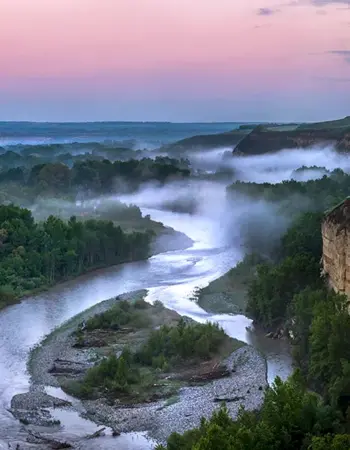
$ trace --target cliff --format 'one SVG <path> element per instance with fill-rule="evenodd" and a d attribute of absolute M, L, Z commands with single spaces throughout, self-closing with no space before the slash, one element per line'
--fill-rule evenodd
<path fill-rule="evenodd" d="M 331 128 L 298 128 L 287 130 L 280 130 L 258 126 L 248 135 L 242 139 L 233 151 L 234 155 L 256 155 L 279 151 L 283 149 L 306 148 L 318 145 L 326 146 L 333 145 L 339 151 L 345 152 L 350 151 L 350 128 L 337 127 Z"/>
<path fill-rule="evenodd" d="M 323 267 L 323 272 L 327 275 L 329 284 L 336 292 L 343 293 L 350 296 L 350 196 L 340 204 L 327 213 L 322 224 L 323 256 L 322 255 Z"/>

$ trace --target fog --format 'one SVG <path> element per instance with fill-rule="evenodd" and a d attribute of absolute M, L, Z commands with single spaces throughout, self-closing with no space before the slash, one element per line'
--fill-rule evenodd
<path fill-rule="evenodd" d="M 311 170 L 298 174 L 292 173 L 297 169 L 303 166 L 309 167 L 316 166 L 321 168 L 323 167 L 330 171 L 340 167 L 347 172 L 350 170 L 350 157 L 345 154 L 340 154 L 334 151 L 332 147 L 321 148 L 313 147 L 315 148 L 303 149 L 283 150 L 277 153 L 243 157 L 234 157 L 230 160 L 225 159 L 225 163 L 235 171 L 235 177 L 242 181 L 261 183 L 278 183 L 292 178 L 301 181 L 306 181 L 310 179 L 320 178 L 325 174 L 324 170 Z"/>
<path fill-rule="evenodd" d="M 122 202 L 135 204 L 145 209 L 168 210 L 191 214 L 197 219 L 192 221 L 195 228 L 198 217 L 210 224 L 215 244 L 220 245 L 243 247 L 248 251 L 258 250 L 268 255 L 273 253 L 280 238 L 291 222 L 292 218 L 284 214 L 280 204 L 254 200 L 248 197 L 236 194 L 230 201 L 227 200 L 226 191 L 227 183 L 220 181 L 208 181 L 193 178 L 189 181 L 172 182 L 162 186 L 151 184 L 144 185 L 138 192 L 118 197 Z M 338 167 L 346 171 L 350 171 L 350 157 L 334 152 L 332 147 L 316 148 L 283 150 L 278 153 L 244 157 L 227 157 L 228 148 L 223 148 L 190 153 L 189 158 L 194 168 L 213 172 L 227 168 L 232 170 L 232 181 L 237 180 L 260 183 L 278 183 L 292 178 L 298 181 L 305 181 L 322 177 Z M 289 199 L 301 210 L 308 209 L 309 201 L 307 197 L 293 198 Z M 298 171 L 301 167 L 310 168 Z"/>
<path fill-rule="evenodd" d="M 291 217 L 283 214 L 280 204 L 254 200 L 249 197 L 235 194 L 229 201 L 226 194 L 227 181 L 210 181 L 194 176 L 184 181 L 173 181 L 162 185 L 154 183 L 143 184 L 139 190 L 131 194 L 121 194 L 128 191 L 128 186 L 119 186 L 115 194 L 93 198 L 83 201 L 73 202 L 53 200 L 43 200 L 32 207 L 35 215 L 39 218 L 52 213 L 66 217 L 75 214 L 81 217 L 85 215 L 124 221 L 128 217 L 138 219 L 136 211 L 126 209 L 120 204 L 135 205 L 152 215 L 152 211 L 159 218 L 162 211 L 165 223 L 169 210 L 190 222 L 194 236 L 200 223 L 210 231 L 212 243 L 218 247 L 227 246 L 243 247 L 247 251 L 259 250 L 267 255 L 273 253 L 280 238 L 291 222 Z M 278 183 L 292 178 L 301 181 L 318 178 L 337 168 L 341 168 L 345 171 L 350 171 L 350 157 L 337 153 L 331 147 L 323 148 L 284 150 L 277 153 L 245 157 L 227 156 L 228 148 L 223 148 L 200 152 L 194 152 L 189 155 L 192 167 L 210 172 L 225 169 L 232 170 L 231 182 L 238 180 L 259 183 Z M 307 197 L 289 198 L 303 211 L 309 206 Z M 301 171 L 297 171 L 301 167 L 312 167 Z"/>

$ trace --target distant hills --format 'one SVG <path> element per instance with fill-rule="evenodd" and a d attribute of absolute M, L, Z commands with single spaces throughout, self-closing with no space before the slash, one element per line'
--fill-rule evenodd
<path fill-rule="evenodd" d="M 165 146 L 160 149 L 170 153 L 180 155 L 190 151 L 207 150 L 211 149 L 228 147 L 232 149 L 234 155 L 255 155 L 278 151 L 283 149 L 304 148 L 320 145 L 324 146 L 331 145 L 337 150 L 341 152 L 350 152 L 350 116 L 337 120 L 313 123 L 290 123 L 286 124 L 276 123 L 265 123 L 258 125 L 242 125 L 238 129 L 223 133 L 193 136 Z"/>

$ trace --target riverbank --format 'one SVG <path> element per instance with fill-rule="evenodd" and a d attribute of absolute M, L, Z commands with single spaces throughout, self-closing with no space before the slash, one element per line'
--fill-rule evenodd
<path fill-rule="evenodd" d="M 248 284 L 253 278 L 255 274 L 257 265 L 262 260 L 258 257 L 253 255 L 246 255 L 244 259 L 233 268 L 220 277 L 212 281 L 205 287 L 196 291 L 194 295 L 193 300 L 206 311 L 218 314 L 245 314 L 247 299 L 247 292 Z"/>
<path fill-rule="evenodd" d="M 191 386 L 186 386 L 180 389 L 178 393 L 169 398 L 153 402 L 120 407 L 116 404 L 109 404 L 104 400 L 83 400 L 79 411 L 83 416 L 101 425 L 106 425 L 123 433 L 139 431 L 145 431 L 158 442 L 164 442 L 171 432 L 176 431 L 181 432 L 199 425 L 201 417 L 209 418 L 222 402 L 226 401 L 230 412 L 234 418 L 237 413 L 240 405 L 250 410 L 258 409 L 261 405 L 267 381 L 267 370 L 265 358 L 251 346 L 243 346 L 231 354 L 223 363 L 230 373 L 227 377 L 216 379 L 203 385 Z M 52 373 L 48 373 L 55 360 L 63 360 L 74 361 L 77 365 L 70 367 L 81 369 L 94 365 L 94 353 L 89 349 L 82 351 L 73 347 L 75 339 L 72 334 L 81 322 L 109 309 L 115 302 L 115 298 L 100 303 L 76 316 L 55 330 L 48 336 L 31 353 L 28 365 L 32 383 L 32 391 L 46 385 L 59 387 L 60 383 Z M 143 290 L 121 295 L 118 299 L 133 301 L 143 298 L 147 292 Z M 175 311 L 166 310 L 175 319 L 178 315 Z M 27 401 L 25 393 L 22 400 Z"/>
<path fill-rule="evenodd" d="M 175 230 L 173 228 L 165 226 L 160 222 L 149 221 L 157 225 L 157 233 L 151 243 L 150 253 L 146 259 L 164 252 L 171 251 L 184 250 L 193 245 L 193 240 L 183 233 Z M 67 276 L 51 284 L 46 284 L 24 292 L 17 296 L 10 295 L 6 296 L 3 292 L 0 298 L 0 311 L 9 306 L 17 304 L 25 299 L 47 291 L 52 288 L 77 278 L 112 266 L 101 264 L 90 268 L 77 275 Z M 143 260 L 137 260 L 119 262 L 118 267 L 123 264 Z"/>

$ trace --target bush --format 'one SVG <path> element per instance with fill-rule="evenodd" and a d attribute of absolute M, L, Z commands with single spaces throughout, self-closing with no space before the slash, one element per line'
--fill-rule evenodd
<path fill-rule="evenodd" d="M 149 324 L 149 318 L 142 311 L 150 306 L 143 300 L 137 300 L 134 304 L 125 300 L 121 300 L 105 312 L 96 315 L 87 320 L 86 324 L 86 328 L 89 332 L 95 329 L 106 329 L 117 330 L 124 326 L 128 325 L 137 328 L 146 328 Z"/>
<path fill-rule="evenodd" d="M 131 366 L 132 358 L 129 350 L 125 349 L 122 353 L 119 358 L 113 355 L 105 359 L 99 364 L 88 371 L 80 388 L 81 392 L 87 393 L 90 397 L 94 389 L 105 389 L 115 395 L 122 393 L 129 393 L 131 386 L 139 383 L 141 378 L 138 370 Z"/>
<path fill-rule="evenodd" d="M 191 323 L 187 323 L 182 318 L 176 327 L 164 326 L 152 332 L 148 340 L 135 355 L 135 360 L 140 363 L 161 369 L 181 363 L 198 359 L 202 360 L 209 359 L 216 353 L 226 337 L 224 331 L 216 324 L 209 323 L 205 324 Z"/>

